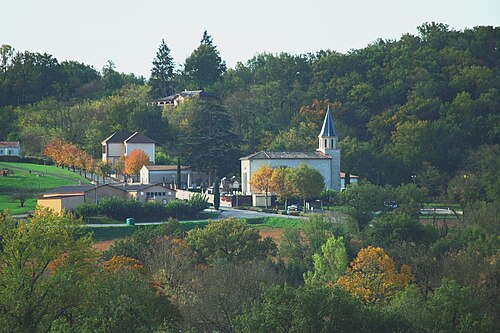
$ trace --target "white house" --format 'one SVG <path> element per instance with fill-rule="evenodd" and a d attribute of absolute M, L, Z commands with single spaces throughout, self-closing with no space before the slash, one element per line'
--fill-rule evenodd
<path fill-rule="evenodd" d="M 21 151 L 20 142 L 16 141 L 15 142 L 9 141 L 0 141 L 0 156 L 19 156 L 21 155 Z"/>
<path fill-rule="evenodd" d="M 205 173 L 192 170 L 186 166 L 181 166 L 181 184 L 177 184 L 177 165 L 144 165 L 140 171 L 140 182 L 144 184 L 159 183 L 172 184 L 179 188 L 187 188 L 208 187 L 208 175 Z"/>
<path fill-rule="evenodd" d="M 206 92 L 202 90 L 196 90 L 190 91 L 184 90 L 182 92 L 162 98 L 155 100 L 154 103 L 159 106 L 169 106 L 174 108 L 183 103 L 186 98 L 199 98 L 203 100 L 216 100 L 217 98 L 216 96 Z"/>
<path fill-rule="evenodd" d="M 251 175 L 258 170 L 260 166 L 267 165 L 273 168 L 282 167 L 296 167 L 301 164 L 305 164 L 318 170 L 324 178 L 324 184 L 326 189 L 333 189 L 339 191 L 341 190 L 340 155 L 340 150 L 337 146 L 338 140 L 329 106 L 319 136 L 319 148 L 313 152 L 267 152 L 263 151 L 240 158 L 241 163 L 242 187 L 242 192 L 249 195 L 253 193 L 250 184 Z"/>
<path fill-rule="evenodd" d="M 134 149 L 141 149 L 148 155 L 151 163 L 155 164 L 155 141 L 137 132 L 120 131 L 112 134 L 112 135 L 102 142 L 102 160 L 105 162 L 109 162 L 113 168 L 118 160 L 122 157 L 127 157 Z"/>

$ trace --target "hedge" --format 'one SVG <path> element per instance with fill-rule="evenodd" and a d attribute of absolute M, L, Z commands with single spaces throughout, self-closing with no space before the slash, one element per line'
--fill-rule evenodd
<path fill-rule="evenodd" d="M 160 203 L 142 203 L 138 201 L 113 197 L 105 198 L 96 203 L 86 203 L 78 206 L 73 210 L 77 216 L 85 218 L 96 216 L 106 216 L 114 220 L 124 220 L 127 218 L 133 218 L 137 221 L 162 221 L 172 217 L 179 219 L 194 217 L 200 213 L 204 209 L 209 207 L 205 196 L 194 196 L 191 200 L 187 201 L 177 200 L 172 201 L 165 205 Z"/>

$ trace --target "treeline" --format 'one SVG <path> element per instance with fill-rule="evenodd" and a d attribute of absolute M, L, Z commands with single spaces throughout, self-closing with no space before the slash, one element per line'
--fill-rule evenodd
<path fill-rule="evenodd" d="M 236 144 L 228 148 L 227 155 L 242 155 L 260 150 L 295 150 L 316 149 L 318 132 L 327 104 L 331 104 L 342 151 L 342 169 L 378 184 L 397 184 L 410 182 L 413 174 L 418 183 L 427 185 L 436 196 L 444 194 L 449 180 L 470 163 L 464 158 L 495 147 L 499 142 L 497 107 L 500 103 L 499 54 L 499 27 L 484 26 L 456 31 L 443 24 L 430 23 L 418 27 L 418 35 L 405 34 L 398 40 L 378 40 L 364 48 L 343 54 L 328 50 L 304 55 L 276 54 L 260 54 L 232 68 L 227 68 L 211 36 L 205 32 L 199 46 L 182 64 L 176 65 L 165 42 L 161 43 L 153 63 L 150 80 L 146 83 L 139 77 L 117 73 L 110 64 L 100 73 L 87 65 L 70 62 L 59 62 L 48 54 L 15 53 L 7 46 L 3 47 L 0 108 L 0 118 L 5 126 L 0 129 L 0 138 L 21 139 L 28 154 L 39 154 L 43 149 L 43 144 L 56 137 L 79 145 L 89 153 L 97 157 L 101 140 L 116 130 L 137 130 L 154 139 L 170 154 L 180 155 L 183 150 L 174 148 L 188 144 L 174 115 L 146 102 L 186 89 L 204 89 L 219 96 L 224 112 L 217 111 L 217 122 L 225 122 L 223 128 L 210 124 L 217 131 L 229 130 Z M 237 173 L 237 163 L 231 167 Z"/>
<path fill-rule="evenodd" d="M 460 224 L 450 229 L 445 223 L 423 224 L 403 211 L 383 212 L 360 229 L 355 221 L 339 214 L 330 217 L 317 215 L 305 221 L 300 229 L 287 229 L 277 245 L 269 238 L 262 239 L 256 229 L 239 220 L 229 219 L 208 222 L 205 228 L 185 232 L 178 222 L 170 221 L 160 226 L 139 228 L 131 237 L 116 241 L 108 251 L 97 253 L 92 249 L 89 236 L 84 234 L 73 216 L 38 210 L 33 218 L 27 221 L 16 221 L 0 212 L 0 327 L 7 332 L 78 332 L 85 331 L 108 332 L 429 332 L 497 332 L 500 326 L 499 317 L 498 204 L 480 204 L 467 210 Z"/>

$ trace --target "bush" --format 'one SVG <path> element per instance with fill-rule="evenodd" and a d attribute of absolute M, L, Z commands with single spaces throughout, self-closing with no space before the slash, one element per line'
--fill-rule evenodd
<path fill-rule="evenodd" d="M 166 205 L 159 203 L 142 203 L 138 201 L 112 197 L 104 198 L 98 203 L 86 203 L 78 206 L 74 209 L 74 213 L 79 217 L 87 218 L 99 215 L 106 216 L 115 220 L 119 220 L 123 221 L 127 218 L 134 218 L 139 221 L 159 221 L 166 220 L 171 217 L 179 219 L 184 218 L 194 217 L 202 210 L 206 208 L 208 204 L 204 195 L 196 195 L 193 200 L 188 201 L 176 200 L 170 202 Z"/>
<path fill-rule="evenodd" d="M 194 210 L 188 201 L 178 200 L 173 200 L 175 201 L 170 201 L 166 206 L 168 216 L 174 217 L 178 219 L 184 218 L 195 215 Z"/>
<path fill-rule="evenodd" d="M 208 202 L 208 197 L 204 194 L 198 193 L 194 193 L 189 200 L 189 203 L 193 209 L 197 212 L 200 212 L 210 207 L 210 205 Z"/>
<path fill-rule="evenodd" d="M 370 225 L 365 230 L 369 240 L 369 243 L 376 246 L 386 247 L 403 241 L 428 245 L 436 241 L 439 235 L 438 234 L 437 229 L 430 225 L 423 225 L 416 219 L 406 214 L 397 212 L 383 214 L 383 215 L 374 219 Z"/>

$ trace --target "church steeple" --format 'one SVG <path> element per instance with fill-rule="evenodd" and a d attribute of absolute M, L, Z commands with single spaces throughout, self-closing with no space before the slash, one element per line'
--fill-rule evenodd
<path fill-rule="evenodd" d="M 319 140 L 319 146 L 318 150 L 324 152 L 322 153 L 327 153 L 327 150 L 332 150 L 337 149 L 337 140 L 338 142 L 337 136 L 334 125 L 332 116 L 329 105 L 328 106 L 327 110 L 321 130 L 318 136 Z"/>

